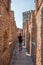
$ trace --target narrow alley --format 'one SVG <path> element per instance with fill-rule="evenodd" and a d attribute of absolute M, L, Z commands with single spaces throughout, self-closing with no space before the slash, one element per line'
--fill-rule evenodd
<path fill-rule="evenodd" d="M 43 0 L 0 0 L 0 65 L 43 65 Z"/>
<path fill-rule="evenodd" d="M 13 55 L 11 59 L 10 65 L 34 65 L 34 64 L 30 55 L 26 52 L 26 48 L 24 46 L 20 52 L 19 49 L 19 44 L 17 43 L 15 48 L 13 52 Z"/>

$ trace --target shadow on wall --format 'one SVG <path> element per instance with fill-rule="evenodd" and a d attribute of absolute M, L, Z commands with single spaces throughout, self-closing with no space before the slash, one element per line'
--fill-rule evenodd
<path fill-rule="evenodd" d="M 8 35 L 6 31 L 7 30 L 5 30 L 3 38 L 3 44 L 4 42 L 3 46 L 4 48 L 3 47 L 3 52 L 7 49 L 8 45 Z"/>
<path fill-rule="evenodd" d="M 43 9 L 42 7 L 41 14 L 41 65 L 43 65 Z"/>

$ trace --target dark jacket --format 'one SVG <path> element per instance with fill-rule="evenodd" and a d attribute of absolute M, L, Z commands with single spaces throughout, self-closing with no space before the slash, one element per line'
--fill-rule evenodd
<path fill-rule="evenodd" d="M 20 43 L 22 43 L 22 36 L 18 36 L 19 42 Z"/>

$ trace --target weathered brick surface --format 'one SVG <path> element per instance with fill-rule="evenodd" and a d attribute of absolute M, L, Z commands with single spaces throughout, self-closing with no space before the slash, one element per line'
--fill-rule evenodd
<path fill-rule="evenodd" d="M 41 18 L 41 59 L 42 65 L 43 65 L 43 9 L 42 7 Z"/>
<path fill-rule="evenodd" d="M 38 14 L 36 14 L 36 23 L 37 23 L 37 50 L 36 50 L 36 65 L 43 65 L 42 61 L 43 61 L 43 54 L 42 54 L 43 52 L 42 51 L 43 50 L 42 48 L 42 34 L 43 34 L 42 27 L 43 25 L 42 25 L 42 21 L 41 18 L 43 18 L 43 16 L 41 17 L 41 13 L 43 14 L 41 11 L 43 7 L 43 1 L 42 2 L 39 2 L 40 4 L 39 6 L 38 5 L 39 8 L 38 11 L 36 13 Z M 40 6 L 40 7 L 39 6 Z"/>
<path fill-rule="evenodd" d="M 4 48 L 8 48 L 8 42 L 7 38 L 6 35 L 4 34 L 7 33 L 8 33 L 8 22 L 7 24 L 8 18 L 8 14 L 6 8 L 4 6 L 3 2 L 1 0 L 0 9 L 1 9 L 0 14 L 0 33 L 1 31 L 0 36 L 1 36 L 0 39 L 0 44 L 1 50 L 0 48 L 1 53 L 2 55 L 2 53 L 4 49 Z M 7 42 L 5 42 L 4 38 L 5 40 L 5 38 L 6 36 L 6 40 Z M 4 36 L 4 35 L 5 35 L 5 36 Z"/>
<path fill-rule="evenodd" d="M 10 5 L 11 1 L 9 0 L 5 0 L 7 1 L 3 0 L 4 1 L 1 0 L 0 1 L 0 59 L 1 63 L 0 64 L 3 65 L 8 65 L 10 60 L 10 58 L 12 54 L 15 44 L 17 41 L 17 31 L 16 22 L 14 20 L 14 15 L 13 11 L 10 11 Z M 9 46 L 9 41 L 12 41 L 12 44 L 10 45 Z M 7 3 L 7 4 L 6 5 L 6 3 Z"/>
<path fill-rule="evenodd" d="M 36 62 L 36 47 L 37 35 L 37 29 L 35 17 L 35 10 L 32 10 L 31 13 L 31 25 L 32 23 L 31 28 L 31 41 L 30 39 L 31 43 L 30 46 L 31 44 L 31 55 L 34 62 L 35 64 Z M 34 51 L 33 52 L 33 50 L 34 50 Z"/>
<path fill-rule="evenodd" d="M 24 31 L 23 29 L 24 37 L 24 44 L 26 48 L 27 46 L 27 22 L 26 20 L 24 27 L 23 26 Z"/>
<path fill-rule="evenodd" d="M 10 60 L 10 52 L 8 48 L 3 54 L 2 56 L 2 60 L 4 65 L 8 65 L 8 64 Z"/>
<path fill-rule="evenodd" d="M 30 44 L 29 44 L 30 46 L 28 48 L 30 48 L 29 50 L 31 51 L 31 55 L 34 62 L 36 65 L 43 65 L 43 0 L 35 0 L 35 13 L 32 11 L 31 17 L 29 18 L 30 19 L 29 22 L 28 22 L 29 24 L 28 24 L 28 32 L 29 32 L 29 35 L 30 37 L 29 36 Z M 26 26 L 26 23 L 25 23 L 24 29 L 23 29 L 23 32 L 25 32 L 26 28 L 25 26 Z M 25 34 L 23 33 L 23 35 Z M 33 26 L 31 27 L 31 26 Z M 30 22 L 30 23 L 29 22 Z M 24 36 L 25 37 L 25 36 Z M 31 49 L 31 50 L 30 49 Z"/>

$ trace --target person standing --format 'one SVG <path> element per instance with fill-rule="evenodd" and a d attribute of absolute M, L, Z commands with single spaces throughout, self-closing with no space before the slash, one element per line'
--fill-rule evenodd
<path fill-rule="evenodd" d="M 23 50 L 22 49 L 22 36 L 20 32 L 18 37 L 19 43 L 19 51 Z"/>

